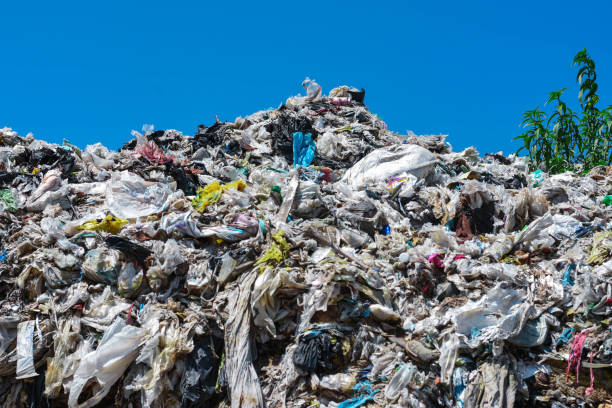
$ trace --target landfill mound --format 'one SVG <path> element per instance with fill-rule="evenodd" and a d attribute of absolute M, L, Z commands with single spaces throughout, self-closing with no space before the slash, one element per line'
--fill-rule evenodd
<path fill-rule="evenodd" d="M 496 154 L 479 155 L 473 147 L 456 153 L 442 136 L 396 135 L 364 105 L 365 91 L 341 86 L 324 95 L 319 84 L 305 80 L 306 96 L 291 97 L 280 108 L 199 128 L 194 136 L 146 127 L 116 153 L 98 143 L 83 150 L 65 141 L 61 146 L 0 129 L 0 399 L 3 407 L 315 407 L 534 407 L 609 406 L 612 401 L 612 335 L 610 329 L 612 309 L 612 167 L 597 167 L 586 173 L 529 173 L 526 158 Z"/>

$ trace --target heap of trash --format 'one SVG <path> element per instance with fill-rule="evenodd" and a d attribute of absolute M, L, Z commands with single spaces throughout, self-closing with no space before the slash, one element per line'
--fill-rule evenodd
<path fill-rule="evenodd" d="M 317 82 L 305 80 L 306 96 L 291 97 L 280 107 L 208 126 L 200 125 L 193 136 L 146 126 L 117 152 L 97 143 L 82 149 L 66 141 L 60 146 L 0 128 L 0 402 L 3 407 L 338 407 L 610 407 L 612 400 L 612 167 L 550 175 L 542 171 L 530 172 L 526 158 L 498 153 L 481 155 L 473 148 L 454 153 L 445 136 L 398 135 L 364 105 L 365 91 L 341 86 L 324 95 Z"/>

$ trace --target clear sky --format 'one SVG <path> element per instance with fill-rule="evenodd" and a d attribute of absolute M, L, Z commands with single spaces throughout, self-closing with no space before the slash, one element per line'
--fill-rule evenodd
<path fill-rule="evenodd" d="M 575 53 L 586 46 L 596 62 L 602 103 L 612 104 L 612 48 L 610 27 L 611 1 L 478 1 L 395 1 L 221 2 L 193 1 L 104 1 L 7 1 L 0 1 L 0 127 L 10 126 L 23 135 L 32 131 L 37 138 L 60 143 L 63 137 L 80 146 L 100 141 L 115 149 L 130 138 L 130 129 L 140 129 L 144 123 L 154 124 L 156 129 L 173 128 L 192 135 L 199 124 L 211 124 L 217 114 L 222 121 L 278 105 L 289 96 L 304 92 L 300 85 L 306 75 L 317 80 L 326 92 L 340 84 L 366 88 L 366 104 L 387 122 L 390 129 L 402 133 L 411 130 L 419 134 L 447 133 L 455 151 L 474 144 L 481 152 L 514 151 L 522 112 L 543 104 L 549 92 L 567 86 L 567 100 L 576 103 L 575 71 L 570 64 Z"/>

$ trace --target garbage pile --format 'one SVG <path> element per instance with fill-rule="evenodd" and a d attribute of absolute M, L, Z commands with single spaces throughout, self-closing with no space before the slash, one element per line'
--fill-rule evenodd
<path fill-rule="evenodd" d="M 415 407 L 608 406 L 612 401 L 612 167 L 598 167 L 587 173 L 530 173 L 525 158 L 498 154 L 481 155 L 473 148 L 454 153 L 444 136 L 396 135 L 364 105 L 365 91 L 341 86 L 324 95 L 318 83 L 305 80 L 306 96 L 290 97 L 282 107 L 199 128 L 194 136 L 146 127 L 117 152 L 98 143 L 82 149 L 65 141 L 61 146 L 0 129 L 0 399 L 3 407 L 111 406 L 150 407 Z"/>

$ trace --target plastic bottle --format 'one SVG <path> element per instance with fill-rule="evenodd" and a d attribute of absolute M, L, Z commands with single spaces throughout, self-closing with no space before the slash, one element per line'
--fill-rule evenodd
<path fill-rule="evenodd" d="M 229 251 L 222 256 L 221 261 L 221 267 L 219 272 L 218 281 L 222 284 L 226 282 L 231 276 L 235 268 L 237 262 L 231 257 Z"/>
<path fill-rule="evenodd" d="M 389 383 L 385 391 L 385 397 L 388 399 L 393 400 L 399 396 L 401 392 L 410 382 L 414 377 L 416 373 L 416 368 L 412 363 L 407 363 L 401 367 L 401 369 L 397 372 Z"/>
<path fill-rule="evenodd" d="M 334 391 L 342 392 L 346 392 L 350 391 L 352 387 L 355 383 L 355 379 L 351 375 L 340 373 L 337 374 L 322 376 L 319 386 L 326 389 Z"/>

